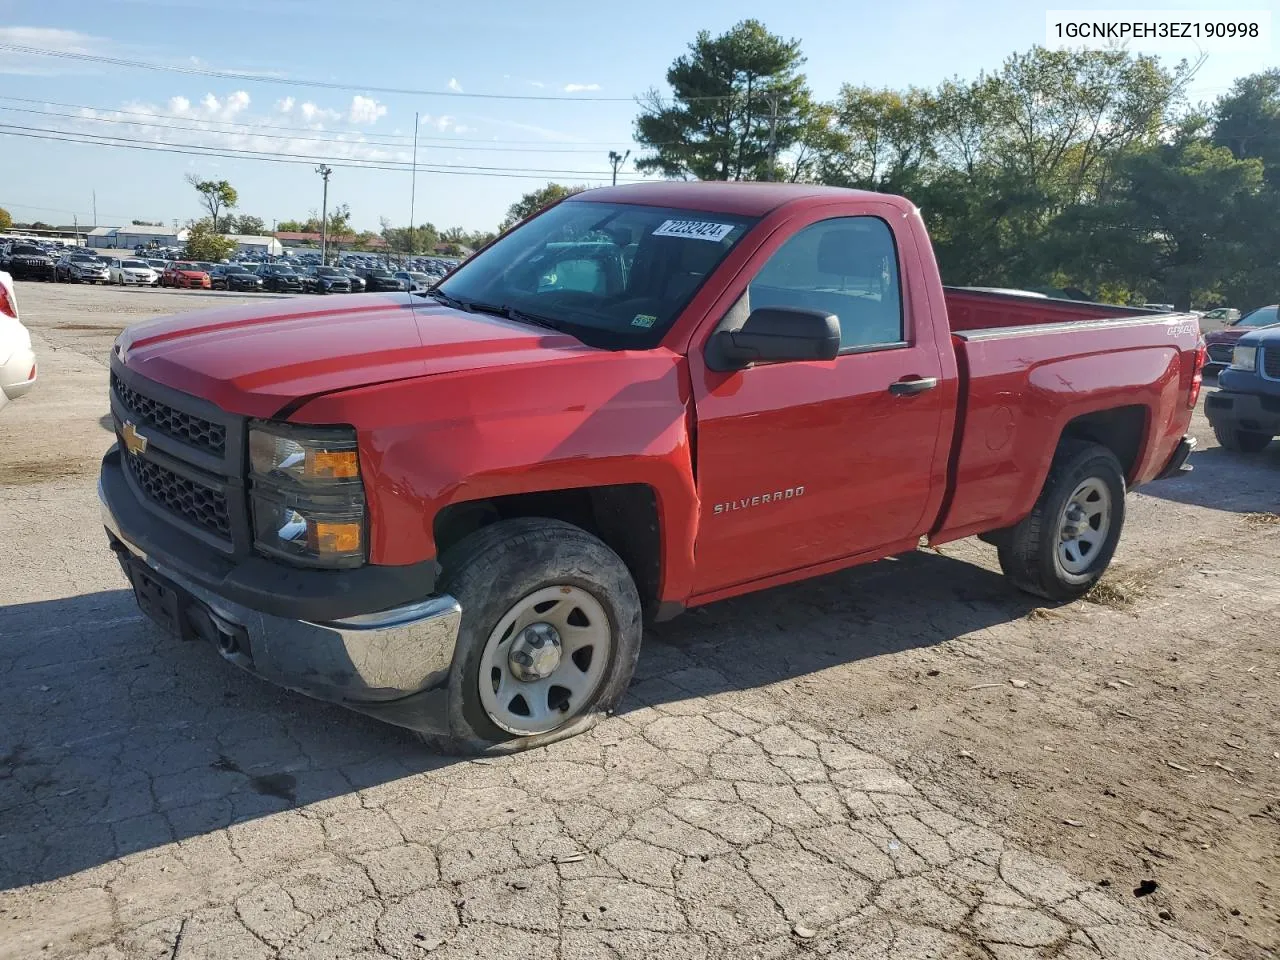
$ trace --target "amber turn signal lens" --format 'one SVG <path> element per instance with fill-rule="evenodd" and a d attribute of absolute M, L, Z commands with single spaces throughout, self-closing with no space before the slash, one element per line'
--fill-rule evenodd
<path fill-rule="evenodd" d="M 359 465 L 357 451 L 328 451 L 308 448 L 306 452 L 306 463 L 305 474 L 316 479 L 350 479 L 359 477 Z"/>
<path fill-rule="evenodd" d="M 358 552 L 361 548 L 361 524 L 356 522 L 339 522 L 313 521 L 310 531 L 311 548 L 320 555 L 331 554 L 346 554 Z"/>

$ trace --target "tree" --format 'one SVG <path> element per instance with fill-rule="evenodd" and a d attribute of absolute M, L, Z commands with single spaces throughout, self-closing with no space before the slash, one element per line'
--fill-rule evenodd
<path fill-rule="evenodd" d="M 242 215 L 227 218 L 233 228 L 232 232 L 244 235 L 262 235 L 266 233 L 266 224 L 262 218 L 250 215 Z"/>
<path fill-rule="evenodd" d="M 236 249 L 236 243 L 228 239 L 215 229 L 212 218 L 203 218 L 188 225 L 188 237 L 184 250 L 184 257 L 192 260 L 216 262 L 229 257 Z"/>
<path fill-rule="evenodd" d="M 7 230 L 11 228 L 13 224 L 11 215 L 7 209 L 0 208 L 0 230 Z"/>
<path fill-rule="evenodd" d="M 770 34 L 760 22 L 749 18 L 714 39 L 708 31 L 699 31 L 687 54 L 678 57 L 667 72 L 670 98 L 652 88 L 641 100 L 643 111 L 635 122 L 636 140 L 654 152 L 635 161 L 637 170 L 659 173 L 667 177 L 712 180 L 766 179 L 777 173 L 774 159 L 797 143 L 809 124 L 812 101 L 803 75 L 798 72 L 804 61 L 799 42 Z"/>
<path fill-rule="evenodd" d="M 201 180 L 196 174 L 188 174 L 185 181 L 201 195 L 201 202 L 209 211 L 211 223 L 214 229 L 225 228 L 226 224 L 219 218 L 222 211 L 234 208 L 238 202 L 238 192 L 225 180 L 216 181 L 210 180 Z"/>
<path fill-rule="evenodd" d="M 841 89 L 833 110 L 835 149 L 828 152 L 821 165 L 824 183 L 895 193 L 911 193 L 920 181 L 923 169 L 936 155 L 934 146 L 936 101 L 929 92 L 912 88 L 905 93 L 845 85 Z"/>
<path fill-rule="evenodd" d="M 549 182 L 546 186 L 525 194 L 509 207 L 505 218 L 500 227 L 503 231 L 552 204 L 586 189 L 584 185 L 568 186 Z"/>

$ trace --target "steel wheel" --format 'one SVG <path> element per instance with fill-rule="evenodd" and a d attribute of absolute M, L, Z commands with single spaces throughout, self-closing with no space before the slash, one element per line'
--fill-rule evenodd
<path fill-rule="evenodd" d="M 1111 519 L 1111 492 L 1100 478 L 1091 477 L 1079 483 L 1069 498 L 1060 516 L 1057 555 L 1058 561 L 1066 572 L 1077 575 L 1086 572 L 1096 559 L 1109 534 Z"/>
<path fill-rule="evenodd" d="M 551 732 L 584 710 L 590 703 L 609 667 L 613 629 L 603 606 L 588 592 L 575 586 L 559 585 L 536 590 L 513 605 L 490 633 L 479 665 L 478 682 L 481 703 L 491 722 L 509 733 L 522 736 Z"/>

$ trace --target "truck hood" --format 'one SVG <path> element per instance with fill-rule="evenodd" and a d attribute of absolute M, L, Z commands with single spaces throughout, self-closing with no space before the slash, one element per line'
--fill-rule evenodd
<path fill-rule="evenodd" d="M 214 309 L 148 321 L 128 327 L 115 342 L 115 354 L 129 369 L 166 386 L 211 401 L 227 412 L 268 419 L 295 401 L 353 387 L 595 351 L 570 336 L 481 314 L 464 313 L 406 293 L 348 295 L 336 303 L 329 299 L 296 299 Z"/>

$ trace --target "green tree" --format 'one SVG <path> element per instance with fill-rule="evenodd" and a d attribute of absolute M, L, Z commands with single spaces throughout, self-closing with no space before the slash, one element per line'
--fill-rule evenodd
<path fill-rule="evenodd" d="M 760 22 L 749 18 L 716 38 L 705 30 L 698 33 L 687 54 L 677 57 L 666 74 L 670 96 L 652 88 L 641 100 L 642 112 L 635 122 L 635 140 L 653 152 L 635 161 L 641 172 L 658 172 L 667 177 L 712 180 L 769 179 L 779 172 L 772 159 L 789 151 L 811 127 L 814 105 L 800 68 L 804 61 L 799 42 L 770 34 Z"/>
<path fill-rule="evenodd" d="M 1266 72 L 1238 79 L 1229 94 L 1220 98 L 1215 106 L 1213 137 L 1214 142 L 1230 149 L 1237 159 L 1257 158 L 1262 161 L 1269 185 L 1280 190 L 1280 69 L 1273 69 Z"/>
<path fill-rule="evenodd" d="M 895 193 L 911 193 L 920 182 L 922 173 L 935 157 L 936 100 L 929 92 L 912 88 L 905 93 L 846 85 L 841 89 L 833 110 L 835 149 L 828 151 L 821 166 L 824 181 L 831 184 Z"/>
<path fill-rule="evenodd" d="M 276 227 L 278 232 L 309 232 L 304 229 L 305 225 L 303 221 L 287 220 L 277 222 Z"/>
<path fill-rule="evenodd" d="M 1095 282 L 1126 283 L 1144 296 L 1172 302 L 1181 310 L 1218 295 L 1224 279 L 1257 261 L 1258 252 L 1241 226 L 1248 211 L 1256 205 L 1263 182 L 1261 161 L 1255 158 L 1240 160 L 1202 135 L 1203 121 L 1192 120 L 1169 142 L 1128 154 L 1117 164 L 1115 189 L 1106 202 L 1078 208 L 1058 222 L 1066 253 L 1073 251 L 1081 273 L 1092 267 Z"/>
<path fill-rule="evenodd" d="M 229 257 L 236 249 L 236 243 L 228 239 L 214 228 L 212 218 L 203 218 L 188 225 L 188 238 L 184 247 L 184 257 L 195 260 L 216 262 Z"/>
<path fill-rule="evenodd" d="M 243 235 L 264 235 L 267 229 L 265 222 L 262 218 L 244 214 L 228 218 L 234 228 L 231 232 Z"/>
<path fill-rule="evenodd" d="M 11 215 L 7 209 L 0 208 L 0 230 L 7 230 L 11 228 L 13 224 L 13 221 Z"/>
<path fill-rule="evenodd" d="M 567 186 L 549 182 L 545 187 L 525 194 L 517 201 L 510 206 L 500 228 L 502 232 L 546 207 L 567 197 L 585 190 L 585 186 Z M 450 240 L 446 233 L 444 240 Z"/>
<path fill-rule="evenodd" d="M 213 229 L 225 229 L 226 223 L 219 217 L 223 210 L 231 210 L 238 204 L 238 192 L 225 180 L 216 181 L 210 180 L 201 180 L 196 174 L 188 174 L 185 181 L 200 194 L 202 203 L 208 210 Z"/>

